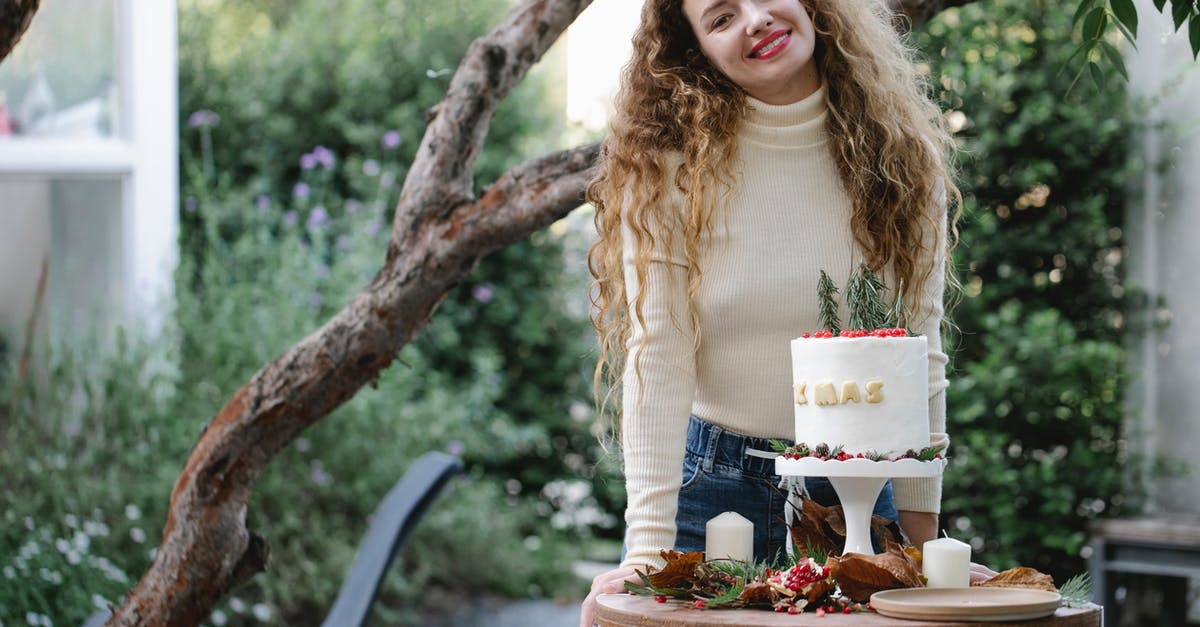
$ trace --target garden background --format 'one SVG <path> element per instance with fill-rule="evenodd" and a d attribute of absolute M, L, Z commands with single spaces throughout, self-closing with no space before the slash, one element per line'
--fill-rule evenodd
<path fill-rule="evenodd" d="M 19 329 L 0 336 L 0 625 L 24 624 L 30 611 L 71 625 L 125 593 L 147 566 L 161 532 L 171 486 L 206 422 L 254 371 L 316 328 L 372 276 L 383 260 L 393 206 L 431 106 L 437 103 L 468 42 L 496 23 L 509 5 L 504 0 L 384 1 L 184 0 L 179 4 L 181 226 L 172 323 L 153 342 L 123 329 L 94 328 L 37 342 L 35 375 L 18 379 Z M 1022 564 L 1053 574 L 1058 582 L 1085 570 L 1088 520 L 1140 511 L 1139 468 L 1179 474 L 1171 464 L 1143 465 L 1124 420 L 1130 344 L 1152 322 L 1133 315 L 1150 296 L 1125 279 L 1127 189 L 1146 167 L 1131 149 L 1140 114 L 1113 65 L 1103 65 L 1104 85 L 1073 79 L 1071 5 L 1033 0 L 990 0 L 942 13 L 912 36 L 928 61 L 934 89 L 961 140 L 961 183 L 966 202 L 956 262 L 965 290 L 955 311 L 948 412 L 954 445 L 942 522 L 949 534 L 972 543 L 976 559 L 999 569 Z M 272 567 L 229 596 L 211 624 L 316 624 L 329 606 L 377 501 L 419 454 L 440 449 L 462 457 L 469 471 L 431 511 L 394 566 L 376 617 L 385 623 L 418 624 L 429 614 L 488 595 L 580 599 L 587 585 L 572 569 L 580 560 L 617 561 L 623 503 L 618 458 L 597 444 L 590 386 L 595 344 L 586 318 L 588 209 L 486 259 L 375 384 L 301 437 L 276 459 L 255 490 L 247 522 L 272 542 Z M 515 162 L 590 137 L 563 121 L 562 50 L 551 54 L 498 111 L 476 174 L 480 190 Z"/>

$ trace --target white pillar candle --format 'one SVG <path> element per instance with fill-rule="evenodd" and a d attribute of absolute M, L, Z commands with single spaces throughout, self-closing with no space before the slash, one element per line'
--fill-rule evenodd
<path fill-rule="evenodd" d="M 969 580 L 971 547 L 966 543 L 947 537 L 925 542 L 922 553 L 923 572 L 927 580 L 928 587 L 937 588 L 969 587 Z"/>
<path fill-rule="evenodd" d="M 723 559 L 739 560 L 749 562 L 753 557 L 753 523 L 735 512 L 725 512 L 708 521 L 706 525 L 706 552 L 705 556 L 706 560 Z"/>

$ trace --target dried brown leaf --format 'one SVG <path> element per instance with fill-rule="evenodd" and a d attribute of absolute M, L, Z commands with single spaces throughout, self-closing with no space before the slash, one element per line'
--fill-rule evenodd
<path fill-rule="evenodd" d="M 809 603 L 814 603 L 829 594 L 835 591 L 837 584 L 835 581 L 829 578 L 823 578 L 805 585 L 801 587 L 800 592 Z"/>
<path fill-rule="evenodd" d="M 772 605 L 778 601 L 780 595 L 767 583 L 759 581 L 755 581 L 745 585 L 739 597 L 739 601 L 747 605 Z"/>
<path fill-rule="evenodd" d="M 987 580 L 973 584 L 982 587 L 1027 588 L 1053 591 L 1057 591 L 1051 576 L 1040 572 L 1032 568 L 1024 567 L 1017 567 L 1002 572 Z"/>
<path fill-rule="evenodd" d="M 827 555 L 839 552 L 844 542 L 830 529 L 827 519 L 829 508 L 822 506 L 811 499 L 803 499 L 801 509 L 799 522 L 791 527 L 790 531 L 794 545 L 804 555 L 806 547 L 810 547 Z"/>
<path fill-rule="evenodd" d="M 676 551 L 662 550 L 660 554 L 666 562 L 662 570 L 649 575 L 650 582 L 656 588 L 689 588 L 696 578 L 695 573 L 696 567 L 703 562 L 703 552 L 697 552 L 680 553 Z"/>
<path fill-rule="evenodd" d="M 874 536 L 883 547 L 890 543 L 895 543 L 901 546 L 905 546 L 910 544 L 897 522 L 882 516 L 873 515 L 870 522 L 870 526 Z"/>
<path fill-rule="evenodd" d="M 874 592 L 898 588 L 923 587 L 916 564 L 912 558 L 897 543 L 889 543 L 886 552 L 877 555 L 847 554 L 841 557 L 830 557 L 826 564 L 841 588 L 842 592 L 857 602 L 866 602 Z"/>

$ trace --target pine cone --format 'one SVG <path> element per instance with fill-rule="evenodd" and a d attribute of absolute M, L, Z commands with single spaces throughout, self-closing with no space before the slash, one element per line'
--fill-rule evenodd
<path fill-rule="evenodd" d="M 824 443 L 819 443 L 813 450 L 814 454 L 819 457 L 828 457 L 830 453 L 830 449 L 828 445 Z"/>

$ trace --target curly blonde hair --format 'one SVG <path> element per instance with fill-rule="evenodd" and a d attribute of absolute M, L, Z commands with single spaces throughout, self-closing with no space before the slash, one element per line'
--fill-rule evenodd
<path fill-rule="evenodd" d="M 627 300 L 622 240 L 623 228 L 633 235 L 634 271 L 639 285 L 645 284 L 652 249 L 672 245 L 678 236 L 688 267 L 688 312 L 698 330 L 694 298 L 702 277 L 698 261 L 704 237 L 721 202 L 726 200 L 736 177 L 730 168 L 736 156 L 734 137 L 747 110 L 747 94 L 706 60 L 682 9 L 682 0 L 646 0 L 633 41 L 633 56 L 624 69 L 610 129 L 602 148 L 599 175 L 588 185 L 587 198 L 596 207 L 595 222 L 599 238 L 589 251 L 588 262 L 594 281 L 592 322 L 600 337 L 600 354 L 593 378 L 600 419 L 611 415 L 619 426 L 619 409 L 610 412 L 610 401 L 618 395 L 634 321 Z M 888 267 L 904 296 L 920 294 L 934 269 L 928 240 L 950 249 L 962 201 L 945 157 L 954 154 L 954 143 L 940 110 L 926 95 L 926 86 L 909 49 L 897 34 L 895 17 L 875 0 L 797 0 L 808 10 L 816 33 L 815 61 L 827 90 L 829 147 L 852 206 L 851 231 L 868 264 L 876 272 Z M 929 202 L 954 203 L 947 237 L 938 237 L 942 226 L 929 216 Z M 638 290 L 631 307 L 640 321 L 646 291 Z M 686 200 L 682 203 L 659 202 L 676 191 Z M 948 271 L 948 285 L 957 285 Z"/>

